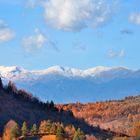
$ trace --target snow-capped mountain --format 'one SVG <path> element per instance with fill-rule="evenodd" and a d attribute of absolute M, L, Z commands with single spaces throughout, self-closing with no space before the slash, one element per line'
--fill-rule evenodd
<path fill-rule="evenodd" d="M 140 71 L 132 70 L 127 68 L 121 67 L 107 67 L 99 66 L 84 70 L 72 68 L 58 66 L 54 66 L 43 70 L 38 70 L 30 71 L 25 69 L 21 67 L 11 66 L 13 67 L 8 67 L 0 66 L 0 75 L 4 81 L 13 80 L 19 88 L 23 88 L 31 92 L 43 100 L 53 100 L 58 103 L 75 102 L 77 101 L 82 102 L 92 102 L 100 100 L 119 99 L 125 97 L 125 96 L 136 95 L 140 92 Z"/>
<path fill-rule="evenodd" d="M 47 69 L 41 70 L 39 70 L 29 71 L 21 67 L 18 67 L 14 66 L 8 67 L 0 66 L 0 75 L 5 78 L 9 80 L 13 80 L 13 81 L 17 80 L 21 80 L 23 78 L 28 81 L 28 80 L 32 80 L 40 77 L 43 76 L 55 74 L 56 75 L 61 75 L 67 77 L 98 77 L 102 75 L 108 74 L 112 76 L 110 77 L 106 77 L 105 81 L 108 80 L 112 79 L 116 77 L 123 76 L 127 76 L 129 73 L 129 75 L 135 72 L 135 71 L 126 68 L 120 67 L 106 67 L 100 66 L 84 70 L 72 68 L 64 67 L 66 68 L 59 66 L 54 66 Z"/>

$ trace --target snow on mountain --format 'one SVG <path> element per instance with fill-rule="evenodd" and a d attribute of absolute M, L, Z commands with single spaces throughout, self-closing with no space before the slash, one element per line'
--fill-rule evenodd
<path fill-rule="evenodd" d="M 21 67 L 18 67 L 14 66 L 8 67 L 0 66 L 0 72 L 1 76 L 2 76 L 10 80 L 17 80 L 25 76 L 26 77 L 30 79 L 32 77 L 33 79 L 39 76 L 54 74 L 57 74 L 65 76 L 70 76 L 77 77 L 75 76 L 84 77 L 91 77 L 89 76 L 95 77 L 103 74 L 104 73 L 110 73 L 112 76 L 118 74 L 124 75 L 129 73 L 129 74 L 133 72 L 132 70 L 126 68 L 120 67 L 106 67 L 100 66 L 84 70 L 72 68 L 64 67 L 66 68 L 59 66 L 54 66 L 47 69 L 41 70 L 37 70 L 29 71 Z"/>
<path fill-rule="evenodd" d="M 17 73 L 26 72 L 26 70 L 25 69 L 21 67 L 11 66 L 12 67 L 8 66 L 10 67 L 0 66 L 0 72 L 3 74 L 13 73 Z"/>
<path fill-rule="evenodd" d="M 103 71 L 108 71 L 114 68 L 110 67 L 107 67 L 99 66 L 97 67 L 92 68 L 85 70 L 84 70 L 83 74 L 86 75 L 94 75 L 98 73 L 105 72 Z"/>
<path fill-rule="evenodd" d="M 58 66 L 54 66 L 43 70 L 34 70 L 30 71 L 25 69 L 21 67 L 11 66 L 13 67 L 8 67 L 0 66 L 0 75 L 3 79 L 10 80 L 14 81 L 19 88 L 23 88 L 31 92 L 40 98 L 45 101 L 48 100 L 53 100 L 58 103 L 75 102 L 77 101 L 82 102 L 90 102 L 102 100 L 114 99 L 118 99 L 122 98 L 126 96 L 135 95 L 139 93 L 140 93 L 140 71 L 132 70 L 127 68 L 121 67 L 107 67 L 99 66 L 84 70 L 72 68 Z"/>
<path fill-rule="evenodd" d="M 66 67 L 64 68 L 60 66 L 54 66 L 47 69 L 43 70 L 41 70 L 31 71 L 35 74 L 42 75 L 55 74 L 59 74 L 67 76 L 81 76 L 82 70 L 74 69 L 75 68 L 70 68 Z"/>
<path fill-rule="evenodd" d="M 0 66 L 0 74 L 2 77 L 10 80 L 11 78 L 11 80 L 15 78 L 22 73 L 26 73 L 27 71 L 23 68 L 22 67 L 10 66 L 12 67 L 8 66 L 10 67 Z"/>

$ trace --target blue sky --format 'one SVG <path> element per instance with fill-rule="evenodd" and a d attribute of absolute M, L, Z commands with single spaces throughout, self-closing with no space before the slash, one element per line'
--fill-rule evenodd
<path fill-rule="evenodd" d="M 105 66 L 122 66 L 140 70 L 140 54 L 139 56 L 140 49 L 139 45 L 140 43 L 140 1 L 136 0 L 82 0 L 42 0 L 0 0 L 0 65 L 9 66 L 15 65 L 24 67 L 28 69 L 41 69 L 56 65 L 72 67 L 84 69 L 100 65 Z"/>

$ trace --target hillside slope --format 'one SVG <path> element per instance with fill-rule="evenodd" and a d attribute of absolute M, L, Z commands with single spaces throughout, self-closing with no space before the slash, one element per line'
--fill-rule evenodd
<path fill-rule="evenodd" d="M 75 117 L 82 118 L 89 124 L 93 126 L 97 126 L 103 129 L 109 130 L 113 131 L 117 133 L 121 133 L 131 136 L 135 135 L 134 133 L 135 125 L 139 124 L 140 122 L 140 96 L 135 96 L 137 97 L 128 97 L 123 100 L 118 100 L 120 101 L 115 100 L 113 101 L 99 102 L 95 103 L 83 104 L 78 103 L 76 104 L 70 104 L 58 105 L 56 106 L 65 110 L 71 110 L 73 113 Z M 140 131 L 140 125 L 139 127 L 139 133 Z"/>
<path fill-rule="evenodd" d="M 107 131 L 102 130 L 98 128 L 89 126 L 86 122 L 81 119 L 76 119 L 70 111 L 65 111 L 61 109 L 56 108 L 56 107 L 45 104 L 39 101 L 35 98 L 30 95 L 29 95 L 24 91 L 16 90 L 14 86 L 14 88 L 12 90 L 14 89 L 15 91 L 13 92 L 9 91 L 12 89 L 5 88 L 7 89 L 1 89 L 0 92 L 0 131 L 2 134 L 2 129 L 3 129 L 5 124 L 10 120 L 14 120 L 20 125 L 25 121 L 27 122 L 30 127 L 33 123 L 39 124 L 42 120 L 50 120 L 54 122 L 62 122 L 65 126 L 68 125 L 74 125 L 76 129 L 77 128 L 81 128 L 85 133 L 86 134 L 92 134 L 97 137 L 102 137 L 104 138 L 111 137 L 116 134 L 115 133 L 111 133 Z"/>

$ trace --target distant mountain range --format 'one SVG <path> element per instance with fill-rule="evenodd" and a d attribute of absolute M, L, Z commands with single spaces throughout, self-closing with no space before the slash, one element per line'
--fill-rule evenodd
<path fill-rule="evenodd" d="M 126 96 L 138 95 L 140 92 L 140 70 L 132 70 L 127 68 L 121 67 L 105 67 L 101 66 L 95 67 L 85 70 L 56 66 L 48 68 L 49 69 L 39 70 L 29 71 L 23 68 L 15 66 L 8 67 L 0 66 L 0 77 L 4 80 L 6 81 L 11 80 L 16 84 L 18 88 L 23 88 L 31 92 L 42 100 L 44 101 L 48 100 L 52 100 L 57 103 L 82 102 L 82 103 L 100 101 L 114 99 L 120 99 Z"/>

